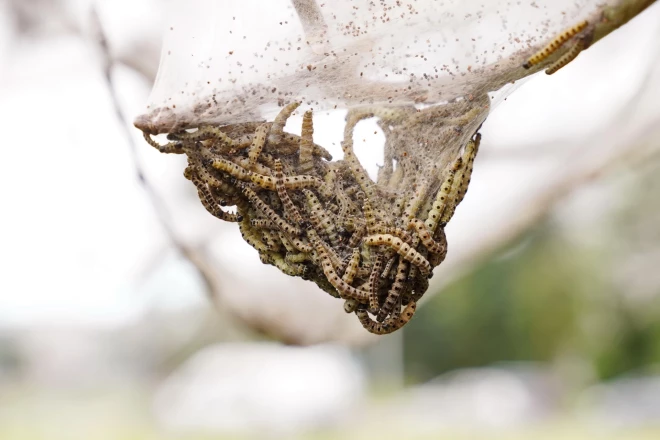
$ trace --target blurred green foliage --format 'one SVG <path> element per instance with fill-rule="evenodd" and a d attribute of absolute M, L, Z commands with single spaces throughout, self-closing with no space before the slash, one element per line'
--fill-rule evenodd
<path fill-rule="evenodd" d="M 5 336 L 0 335 L 0 373 L 5 372 L 8 374 L 19 370 L 21 366 L 21 357 L 15 341 Z"/>
<path fill-rule="evenodd" d="M 453 369 L 486 365 L 501 361 L 529 361 L 556 362 L 564 356 L 576 357 L 590 365 L 597 379 L 607 379 L 627 372 L 644 370 L 660 361 L 660 283 L 644 282 L 645 295 L 639 295 L 638 280 L 648 278 L 650 269 L 635 260 L 644 251 L 655 250 L 656 262 L 660 249 L 660 201 L 658 195 L 659 173 L 649 172 L 640 180 L 635 178 L 625 203 L 618 210 L 605 240 L 595 240 L 598 244 L 574 243 L 556 222 L 548 220 L 538 225 L 497 257 L 485 261 L 433 297 L 418 313 L 404 331 L 406 375 L 416 381 L 423 381 Z M 641 274 L 626 276 L 625 263 Z"/>
<path fill-rule="evenodd" d="M 419 380 L 425 380 L 443 372 L 462 367 L 481 366 L 504 360 L 531 360 L 550 361 L 569 343 L 576 331 L 580 299 L 574 293 L 584 271 L 574 258 L 566 258 L 566 246 L 554 237 L 552 227 L 534 229 L 521 243 L 516 243 L 507 255 L 484 262 L 473 271 L 447 287 L 422 308 L 407 328 L 404 336 L 406 353 L 407 372 Z"/>

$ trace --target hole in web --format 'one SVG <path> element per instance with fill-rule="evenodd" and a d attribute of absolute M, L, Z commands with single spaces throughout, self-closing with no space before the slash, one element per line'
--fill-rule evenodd
<path fill-rule="evenodd" d="M 376 181 L 379 167 L 383 167 L 383 159 L 385 136 L 382 130 L 377 124 L 378 118 L 370 118 L 360 122 L 355 128 L 353 135 L 354 142 L 353 144 L 355 153 L 360 162 L 367 171 L 372 180 Z"/>

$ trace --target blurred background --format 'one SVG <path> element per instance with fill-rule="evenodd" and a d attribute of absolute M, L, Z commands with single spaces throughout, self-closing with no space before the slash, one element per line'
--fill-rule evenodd
<path fill-rule="evenodd" d="M 0 0 L 0 116 L 5 125 L 0 164 L 0 439 L 183 439 L 308 438 L 312 439 L 561 438 L 660 439 L 660 104 L 660 7 L 656 4 L 553 76 L 535 75 L 501 97 L 482 131 L 484 139 L 468 195 L 447 229 L 449 253 L 411 324 L 393 335 L 373 338 L 340 304 L 312 284 L 287 277 L 260 263 L 257 252 L 243 243 L 235 225 L 219 223 L 204 211 L 191 184 L 182 178 L 183 160 L 160 154 L 146 144 L 130 122 L 144 110 L 159 64 L 164 1 Z M 337 155 L 344 112 L 336 111 L 315 118 L 315 140 Z M 378 161 L 371 146 L 383 140 L 367 122 L 355 133 L 361 159 Z M 93 9 L 107 39 L 110 56 L 101 49 Z M 286 128 L 299 131 L 299 115 Z M 111 84 L 104 75 L 110 61 Z"/>

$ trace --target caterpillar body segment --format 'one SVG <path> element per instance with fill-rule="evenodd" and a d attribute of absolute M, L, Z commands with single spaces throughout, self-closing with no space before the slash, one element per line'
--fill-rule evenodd
<path fill-rule="evenodd" d="M 266 143 L 267 135 L 270 129 L 269 124 L 262 124 L 256 130 L 253 142 L 249 149 L 248 156 L 249 164 L 250 168 L 256 166 L 257 162 Z"/>
<path fill-rule="evenodd" d="M 276 158 L 275 163 L 275 184 L 278 195 L 284 207 L 285 216 L 292 220 L 298 224 L 303 224 L 303 219 L 295 205 L 289 196 L 286 188 L 284 184 L 284 178 L 282 164 L 280 160 Z"/>
<path fill-rule="evenodd" d="M 432 234 L 428 229 L 425 223 L 418 219 L 412 219 L 409 224 L 409 229 L 415 229 L 419 238 L 429 252 L 438 253 L 442 251 L 442 246 L 433 239 Z"/>
<path fill-rule="evenodd" d="M 444 225 L 448 223 L 453 216 L 457 207 L 465 197 L 472 175 L 474 161 L 480 145 L 481 136 L 478 132 L 473 140 L 472 138 L 466 146 L 464 154 L 462 158 L 463 166 L 461 170 L 456 174 L 449 201 L 453 201 L 443 212 L 440 222 Z"/>
<path fill-rule="evenodd" d="M 523 68 L 528 69 L 544 61 L 561 47 L 569 40 L 586 28 L 589 24 L 587 20 L 585 20 L 580 22 L 556 36 L 552 41 L 539 51 L 533 55 L 523 64 Z"/>
<path fill-rule="evenodd" d="M 390 275 L 394 266 L 394 265 L 397 261 L 397 257 L 395 256 L 389 259 L 386 264 L 381 274 L 381 279 L 386 279 L 391 276 Z"/>
<path fill-rule="evenodd" d="M 585 44 L 583 40 L 578 40 L 571 48 L 568 52 L 567 52 L 560 58 L 546 69 L 545 72 L 548 75 L 552 75 L 575 59 L 585 48 Z"/>
<path fill-rule="evenodd" d="M 282 245 L 286 250 L 288 254 L 295 254 L 300 252 L 298 248 L 295 247 L 291 241 L 291 240 L 286 234 L 279 230 L 278 229 L 277 234 L 279 236 L 280 242 Z"/>
<path fill-rule="evenodd" d="M 321 264 L 322 269 L 327 279 L 339 293 L 341 298 L 349 299 L 353 299 L 361 303 L 365 303 L 368 301 L 369 293 L 365 291 L 359 290 L 347 284 L 338 276 L 328 255 L 319 237 L 314 234 L 310 234 L 310 239 L 312 242 Z"/>
<path fill-rule="evenodd" d="M 278 228 L 278 226 L 270 220 L 268 219 L 252 219 L 251 218 L 250 223 L 252 227 L 260 229 L 273 230 Z"/>
<path fill-rule="evenodd" d="M 378 289 L 380 281 L 380 275 L 382 271 L 383 263 L 383 255 L 379 255 L 376 259 L 371 270 L 371 272 L 368 283 L 369 289 L 369 308 L 373 313 L 377 313 L 379 306 Z"/>
<path fill-rule="evenodd" d="M 364 240 L 365 244 L 372 246 L 385 245 L 395 250 L 402 258 L 418 267 L 423 275 L 430 275 L 432 269 L 428 261 L 412 247 L 397 237 L 387 234 L 379 234 L 366 237 Z"/>
<path fill-rule="evenodd" d="M 286 122 L 293 112 L 300 106 L 301 102 L 292 102 L 284 107 L 279 113 L 276 117 L 271 126 L 269 135 L 268 136 L 268 142 L 272 144 L 276 144 L 280 143 L 284 134 L 284 127 L 286 124 Z"/>
<path fill-rule="evenodd" d="M 363 239 L 366 233 L 366 226 L 362 226 L 357 228 L 356 228 L 352 235 L 350 237 L 348 244 L 348 246 L 353 248 L 354 247 L 358 246 L 359 244 Z"/>
<path fill-rule="evenodd" d="M 150 134 L 144 132 L 143 137 L 147 143 L 162 153 L 169 154 L 183 154 L 184 152 L 182 143 L 177 142 L 170 142 L 164 145 L 161 145 L 152 138 Z"/>
<path fill-rule="evenodd" d="M 307 262 L 311 260 L 311 253 L 302 252 L 297 254 L 289 253 L 285 256 L 285 260 L 289 263 L 296 263 L 298 264 Z"/>
<path fill-rule="evenodd" d="M 261 254 L 264 253 L 272 251 L 263 241 L 263 237 L 258 230 L 251 227 L 249 220 L 246 216 L 241 223 L 239 221 L 239 229 L 244 240 Z"/>
<path fill-rule="evenodd" d="M 324 249 L 326 254 L 329 258 L 333 266 L 336 270 L 343 270 L 345 266 L 341 258 L 340 258 L 332 247 L 327 245 L 324 241 L 319 239 L 320 244 Z M 318 236 L 316 232 L 315 231 L 315 235 Z"/>
<path fill-rule="evenodd" d="M 472 173 L 475 159 L 480 147 L 481 137 L 481 133 L 476 133 L 473 139 L 468 142 L 463 159 L 466 163 L 465 170 L 462 180 L 461 178 L 460 192 L 455 204 L 457 206 L 461 203 L 467 192 L 469 184 L 471 181 Z"/>
<path fill-rule="evenodd" d="M 266 176 L 272 176 L 272 169 L 260 162 L 253 165 L 250 164 L 249 158 L 241 156 L 235 156 L 230 158 L 232 162 L 246 170 L 254 172 L 256 174 Z"/>
<path fill-rule="evenodd" d="M 291 236 L 302 236 L 302 230 L 290 224 L 280 217 L 267 203 L 260 199 L 258 195 L 251 189 L 247 187 L 243 187 L 243 192 L 250 202 L 265 216 L 283 232 Z"/>
<path fill-rule="evenodd" d="M 398 264 L 394 281 L 383 304 L 383 305 L 377 314 L 377 322 L 383 322 L 387 316 L 391 314 L 394 309 L 396 304 L 400 301 L 402 295 L 406 287 L 406 283 L 409 271 L 408 272 L 409 266 L 405 260 L 401 259 Z"/>
<path fill-rule="evenodd" d="M 218 127 L 210 126 L 200 126 L 197 130 L 190 132 L 183 131 L 178 133 L 173 133 L 168 135 L 168 139 L 177 141 L 194 142 L 214 139 L 218 141 L 222 144 L 230 148 L 235 147 L 234 141 Z"/>
<path fill-rule="evenodd" d="M 416 308 L 416 303 L 410 302 L 404 309 L 398 317 L 394 318 L 390 318 L 381 323 L 372 320 L 365 309 L 359 309 L 355 312 L 364 328 L 371 333 L 380 335 L 389 334 L 401 328 L 407 324 L 414 315 Z"/>
<path fill-rule="evenodd" d="M 239 180 L 243 181 L 247 181 L 251 180 L 253 173 L 234 163 L 228 160 L 220 158 L 216 158 L 211 161 L 211 166 L 216 169 L 229 175 Z"/>
<path fill-rule="evenodd" d="M 404 222 L 412 220 L 417 214 L 420 208 L 423 204 L 429 189 L 431 183 L 430 179 L 426 182 L 418 186 L 415 191 L 412 198 L 406 204 L 403 214 Z"/>
<path fill-rule="evenodd" d="M 313 192 L 307 189 L 302 190 L 306 198 L 310 212 L 310 219 L 314 226 L 325 234 L 328 238 L 331 245 L 336 246 L 338 243 L 338 238 L 336 228 L 336 226 L 332 220 L 331 216 L 326 212 L 323 206 Z"/>
<path fill-rule="evenodd" d="M 309 187 L 318 188 L 323 184 L 321 180 L 316 177 L 307 175 L 298 175 L 294 176 L 290 176 L 284 177 L 284 185 L 288 190 L 305 188 Z"/>
<path fill-rule="evenodd" d="M 274 252 L 278 252 L 283 248 L 282 242 L 275 230 L 262 229 L 261 232 L 263 238 L 262 239 L 263 243 L 268 247 L 268 249 Z M 285 255 L 291 255 L 289 252 Z"/>
<path fill-rule="evenodd" d="M 363 208 L 363 214 L 365 218 L 366 222 L 366 227 L 367 233 L 371 235 L 377 233 L 378 223 L 375 216 L 374 212 L 368 199 L 365 196 L 363 203 L 362 210 Z"/>
<path fill-rule="evenodd" d="M 344 311 L 348 314 L 352 313 L 356 311 L 359 305 L 359 303 L 354 299 L 346 299 L 344 303 Z"/>
<path fill-rule="evenodd" d="M 347 265 L 346 264 L 346 269 L 342 278 L 344 282 L 350 285 L 352 284 L 354 279 L 358 272 L 358 268 L 360 263 L 360 259 L 361 253 L 359 248 L 354 248 L 352 255 Z"/>
<path fill-rule="evenodd" d="M 305 269 L 305 266 L 301 264 L 287 262 L 285 257 L 282 256 L 282 254 L 275 252 L 268 252 L 262 254 L 262 261 L 266 264 L 270 264 L 276 267 L 284 273 L 291 276 L 301 276 Z"/>
<path fill-rule="evenodd" d="M 198 191 L 198 195 L 202 204 L 207 211 L 215 217 L 228 222 L 241 222 L 244 218 L 239 214 L 228 213 L 222 210 L 218 205 L 215 199 L 206 185 L 196 178 L 192 180 Z"/>
<path fill-rule="evenodd" d="M 313 127 L 312 112 L 308 111 L 303 114 L 303 120 L 300 145 L 299 154 L 299 169 L 304 174 L 308 174 L 312 172 L 314 167 L 314 163 L 312 159 L 313 151 L 313 137 L 314 129 Z"/>
<path fill-rule="evenodd" d="M 434 202 L 425 222 L 428 229 L 432 232 L 436 230 L 442 214 L 449 203 L 450 197 L 455 175 L 461 168 L 463 164 L 462 157 L 458 157 L 454 162 L 449 170 L 440 190 L 437 194 Z"/>

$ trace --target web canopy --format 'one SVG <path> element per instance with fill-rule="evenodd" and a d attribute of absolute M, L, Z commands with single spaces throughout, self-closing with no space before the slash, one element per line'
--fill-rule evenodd
<path fill-rule="evenodd" d="M 285 103 L 302 101 L 301 111 L 352 107 L 367 104 L 437 104 L 460 96 L 494 91 L 528 73 L 520 68 L 525 58 L 541 43 L 567 26 L 591 15 L 604 2 L 596 0 L 541 0 L 526 2 L 467 0 L 442 1 L 342 0 L 319 2 L 312 0 L 249 0 L 233 1 L 197 0 L 184 1 L 170 0 L 168 7 L 161 63 L 146 114 L 138 118 L 135 125 L 144 131 L 156 134 L 207 124 L 229 124 L 273 118 Z"/>

